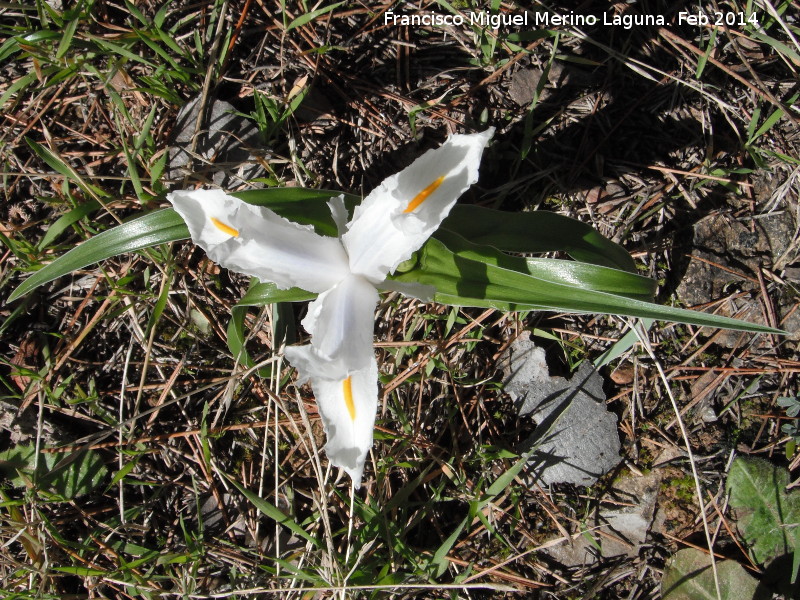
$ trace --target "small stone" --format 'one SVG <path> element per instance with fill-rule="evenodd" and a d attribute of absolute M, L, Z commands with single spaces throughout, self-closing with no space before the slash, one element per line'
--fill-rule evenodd
<path fill-rule="evenodd" d="M 635 370 L 633 365 L 629 363 L 623 363 L 610 373 L 609 377 L 615 384 L 623 386 L 633 383 L 635 376 Z"/>
<path fill-rule="evenodd" d="M 716 314 L 733 317 L 765 325 L 761 304 L 748 299 L 733 300 L 733 291 L 748 291 L 755 296 L 761 293 L 755 280 L 757 272 L 764 266 L 770 266 L 775 249 L 780 249 L 778 242 L 769 238 L 760 225 L 756 224 L 753 228 L 725 214 L 712 214 L 694 225 L 690 259 L 683 277 L 676 290 L 676 294 L 689 308 L 724 299 L 730 299 L 715 309 Z M 714 342 L 721 346 L 732 348 L 743 342 L 745 334 L 731 330 L 723 330 L 715 335 Z M 772 231 L 782 231 L 786 224 L 781 220 L 770 220 L 768 228 Z"/>
<path fill-rule="evenodd" d="M 701 420 L 706 423 L 711 423 L 719 420 L 712 406 L 708 405 L 701 410 L 699 415 Z"/>
<path fill-rule="evenodd" d="M 200 108 L 200 96 L 188 102 L 179 112 L 175 128 L 174 144 L 169 150 L 169 164 L 168 179 L 181 180 L 187 173 L 204 181 L 210 181 L 224 189 L 234 189 L 244 182 L 260 175 L 264 168 L 252 158 L 252 151 L 259 146 L 259 131 L 254 122 L 236 113 L 235 107 L 227 102 L 214 99 L 206 112 L 207 118 L 200 126 L 194 151 L 196 158 L 192 161 L 190 154 Z"/>
<path fill-rule="evenodd" d="M 520 415 L 531 415 L 538 427 L 519 450 L 526 452 L 535 449 L 529 460 L 534 478 L 544 485 L 565 482 L 589 486 L 619 463 L 621 447 L 617 430 L 617 416 L 605 409 L 602 377 L 585 361 L 571 379 L 550 376 L 543 349 L 538 348 L 526 334 L 513 342 L 502 362 L 505 366 L 505 389 L 520 406 Z"/>
<path fill-rule="evenodd" d="M 795 282 L 800 282 L 800 265 L 791 265 L 793 266 L 786 267 L 784 271 L 784 277 L 789 280 Z"/>
<path fill-rule="evenodd" d="M 551 547 L 547 551 L 553 559 L 567 567 L 582 566 L 596 562 L 599 554 L 605 558 L 622 555 L 630 557 L 637 556 L 641 547 L 646 541 L 648 533 L 653 530 L 658 531 L 663 526 L 664 516 L 663 512 L 658 510 L 657 500 L 662 478 L 658 472 L 653 471 L 643 476 L 629 475 L 615 482 L 608 493 L 609 499 L 618 502 L 617 506 L 607 503 L 603 504 L 592 521 L 586 525 L 590 530 L 584 534 Z"/>
<path fill-rule="evenodd" d="M 542 76 L 542 70 L 535 68 L 521 69 L 516 71 L 512 77 L 509 89 L 509 94 L 514 102 L 522 106 L 529 105 L 532 101 Z"/>

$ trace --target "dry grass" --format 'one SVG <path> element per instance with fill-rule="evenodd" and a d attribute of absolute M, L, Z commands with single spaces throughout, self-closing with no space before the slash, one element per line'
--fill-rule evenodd
<path fill-rule="evenodd" d="M 81 481 L 73 498 L 17 481 L 0 488 L 0 580 L 12 598 L 298 597 L 659 598 L 660 571 L 670 553 L 689 544 L 707 548 L 684 446 L 664 385 L 674 392 L 693 448 L 715 553 L 751 566 L 726 507 L 724 478 L 732 454 L 758 454 L 795 469 L 799 464 L 777 398 L 798 396 L 796 339 L 728 333 L 662 323 L 649 330 L 655 361 L 637 344 L 606 368 L 608 405 L 618 416 L 625 457 L 619 468 L 591 488 L 530 486 L 521 473 L 499 492 L 491 484 L 515 465 L 515 450 L 532 429 L 502 392 L 496 361 L 509 342 L 525 329 L 543 330 L 552 372 L 567 372 L 609 348 L 628 325 L 613 317 L 501 313 L 423 304 L 388 295 L 379 306 L 376 330 L 382 389 L 376 435 L 363 489 L 352 499 L 321 451 L 324 437 L 309 388 L 295 386 L 279 351 L 283 335 L 295 336 L 302 305 L 249 312 L 249 350 L 262 367 L 277 367 L 281 377 L 267 378 L 238 364 L 227 347 L 227 320 L 248 282 L 213 265 L 190 243 L 126 255 L 82 270 L 3 308 L 0 451 L 33 444 L 60 457 L 100 456 L 104 474 Z M 199 156 L 187 174 L 167 181 L 165 162 L 179 107 L 192 97 L 226 99 L 244 114 L 275 107 L 255 119 L 264 137 L 255 160 L 271 183 L 365 192 L 451 132 L 498 126 L 496 141 L 484 159 L 481 182 L 462 200 L 508 210 L 555 210 L 591 223 L 632 252 L 642 273 L 660 280 L 659 300 L 676 301 L 796 331 L 798 238 L 797 7 L 783 3 L 779 22 L 769 19 L 765 1 L 752 3 L 767 28 L 759 38 L 747 27 L 720 28 L 709 52 L 710 29 L 676 24 L 676 6 L 654 2 L 608 8 L 666 15 L 665 27 L 560 27 L 531 38 L 513 36 L 519 30 L 385 26 L 381 16 L 393 3 L 352 3 L 303 19 L 320 5 L 242 0 L 203 3 L 142 1 L 130 4 L 93 0 L 55 9 L 38 0 L 34 6 L 0 7 L 2 122 L 0 138 L 4 200 L 0 209 L 0 293 L 4 300 L 29 272 L 122 218 L 163 204 L 166 189 L 199 183 L 219 167 Z M 578 536 L 601 507 L 617 502 L 613 489 L 623 474 L 657 472 L 664 482 L 657 502 L 664 517 L 635 554 L 564 568 L 543 550 L 560 539 Z M 422 2 L 407 13 L 447 12 L 446 3 Z M 56 237 L 40 243 L 65 215 L 77 216 Z M 569 9 L 600 15 L 607 7 L 589 2 Z M 714 235 L 699 240 L 692 232 L 709 221 Z M 504 12 L 522 12 L 516 3 L 502 3 Z"/>

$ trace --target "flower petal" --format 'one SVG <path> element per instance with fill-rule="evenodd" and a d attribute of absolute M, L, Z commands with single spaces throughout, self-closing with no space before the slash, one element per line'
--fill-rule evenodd
<path fill-rule="evenodd" d="M 453 135 L 439 148 L 426 152 L 407 168 L 383 181 L 380 186 L 371 192 L 357 208 L 342 241 L 349 255 L 351 270 L 364 276 L 377 284 L 422 245 L 438 227 L 456 201 L 478 178 L 478 168 L 483 150 L 492 136 L 495 129 L 491 128 L 482 133 L 469 135 Z"/>
<path fill-rule="evenodd" d="M 373 432 L 377 409 L 378 388 L 377 383 L 377 363 L 373 357 L 365 368 L 334 377 L 325 362 L 320 360 L 314 349 L 307 346 L 286 348 L 286 355 L 298 371 L 302 379 L 310 379 L 327 438 L 327 442 L 324 448 L 331 464 L 345 470 L 350 476 L 356 489 L 360 487 L 365 460 L 373 442 Z"/>
<path fill-rule="evenodd" d="M 273 282 L 281 288 L 296 286 L 311 292 L 322 292 L 334 286 L 349 273 L 347 255 L 338 239 L 318 235 L 311 228 L 292 223 L 266 208 L 248 204 L 219 190 L 172 191 L 167 198 L 187 224 L 193 241 L 204 249 L 213 261 L 231 270 L 257 277 L 263 281 Z"/>
<path fill-rule="evenodd" d="M 323 292 L 309 306 L 307 315 L 301 323 L 311 336 L 311 344 L 321 357 L 328 361 L 339 362 L 346 371 L 361 369 L 374 359 L 373 340 L 375 307 L 379 299 L 378 293 L 374 286 L 361 276 L 351 274 L 329 290 Z"/>
<path fill-rule="evenodd" d="M 350 372 L 343 363 L 329 360 L 319 354 L 310 344 L 298 346 L 285 346 L 284 354 L 288 361 L 298 372 L 298 384 L 306 383 L 311 377 L 332 380 L 342 380 L 348 376 Z"/>
<path fill-rule="evenodd" d="M 337 228 L 338 236 L 343 235 L 346 231 L 346 227 L 348 215 L 344 200 L 344 194 L 339 195 L 331 198 L 327 203 L 331 211 L 332 217 Z"/>

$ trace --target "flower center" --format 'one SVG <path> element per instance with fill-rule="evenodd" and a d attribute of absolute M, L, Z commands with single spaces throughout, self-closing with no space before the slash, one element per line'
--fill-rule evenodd
<path fill-rule="evenodd" d="M 413 211 L 425 201 L 442 183 L 445 177 L 443 174 L 425 188 L 414 197 L 403 212 L 405 213 L 409 213 Z"/>
<path fill-rule="evenodd" d="M 351 420 L 351 421 L 355 421 L 356 417 L 356 411 L 352 395 L 352 389 L 351 378 L 349 375 L 342 383 L 343 394 L 346 407 L 347 407 Z"/>
<path fill-rule="evenodd" d="M 212 224 L 217 228 L 223 232 L 233 237 L 239 237 L 239 231 L 236 229 L 226 224 L 219 220 L 214 217 L 210 217 Z"/>

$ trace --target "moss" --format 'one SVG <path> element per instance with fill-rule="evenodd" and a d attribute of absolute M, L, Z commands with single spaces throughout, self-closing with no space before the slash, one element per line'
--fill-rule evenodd
<path fill-rule="evenodd" d="M 674 497 L 685 502 L 694 502 L 695 486 L 693 478 L 689 475 L 684 475 L 686 476 L 668 479 L 662 482 L 662 489 L 666 491 L 669 490 Z"/>

